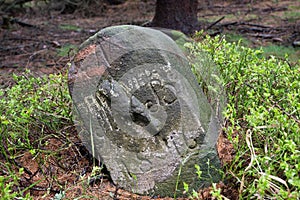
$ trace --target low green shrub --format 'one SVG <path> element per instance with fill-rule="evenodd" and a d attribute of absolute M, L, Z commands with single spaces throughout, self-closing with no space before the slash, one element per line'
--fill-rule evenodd
<path fill-rule="evenodd" d="M 0 165 L 1 171 L 5 172 L 4 176 L 0 176 L 0 193 L 3 198 L 10 199 L 16 198 L 24 196 L 26 189 L 18 190 L 18 182 L 22 173 L 16 173 L 16 168 L 20 171 L 24 171 L 23 167 L 18 165 L 16 159 L 22 157 L 25 152 L 30 152 L 33 157 L 43 150 L 44 141 L 58 130 L 72 122 L 71 117 L 71 102 L 67 88 L 66 77 L 62 75 L 52 75 L 40 77 L 36 77 L 28 71 L 19 76 L 13 75 L 14 84 L 10 88 L 0 89 L 0 140 L 2 145 L 0 147 L 0 159 L 7 161 Z M 29 197 L 25 199 L 31 199 Z"/>
<path fill-rule="evenodd" d="M 268 59 L 262 56 L 263 50 L 255 50 L 241 46 L 240 43 L 230 43 L 219 37 L 212 38 L 208 36 L 202 37 L 201 32 L 195 36 L 199 38 L 203 41 L 186 44 L 186 46 L 194 57 L 203 57 L 203 54 L 208 54 L 215 63 L 219 76 L 218 80 L 222 85 L 226 92 L 227 98 L 227 103 L 223 113 L 225 120 L 224 132 L 233 144 L 236 152 L 235 158 L 230 165 L 225 166 L 226 173 L 231 175 L 239 189 L 240 199 L 249 199 L 253 198 L 264 199 L 295 199 L 299 198 L 300 186 L 300 136 L 300 64 L 291 65 L 288 60 L 277 59 L 272 56 Z M 199 81 L 208 79 L 201 76 L 211 69 L 194 69 Z M 208 91 L 213 89 L 207 86 Z"/>

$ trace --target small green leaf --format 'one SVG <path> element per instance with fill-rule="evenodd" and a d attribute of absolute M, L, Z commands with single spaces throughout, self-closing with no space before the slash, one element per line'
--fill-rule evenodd
<path fill-rule="evenodd" d="M 183 182 L 184 190 L 186 192 L 190 191 L 189 190 L 189 185 L 185 182 Z"/>

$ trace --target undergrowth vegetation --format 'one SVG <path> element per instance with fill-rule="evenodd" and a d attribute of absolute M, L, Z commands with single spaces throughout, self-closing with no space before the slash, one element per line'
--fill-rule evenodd
<path fill-rule="evenodd" d="M 0 163 L 0 193 L 1 199 L 12 199 L 26 196 L 30 199 L 28 190 L 39 183 L 35 182 L 28 186 L 24 186 L 20 184 L 24 174 L 33 175 L 33 172 L 31 172 L 20 164 L 20 160 L 28 151 L 34 159 L 38 160 L 38 157 L 43 157 L 42 154 L 48 156 L 56 152 L 46 150 L 47 143 L 47 139 L 53 137 L 59 138 L 60 132 L 66 126 L 71 124 L 71 103 L 67 88 L 66 77 L 62 75 L 52 75 L 40 77 L 36 77 L 28 71 L 21 76 L 13 75 L 14 84 L 12 87 L 0 90 L 0 139 L 1 143 L 0 150 L 0 157 L 1 161 L 6 161 Z M 38 163 L 42 166 L 47 159 L 44 157 L 44 161 Z"/>
<path fill-rule="evenodd" d="M 223 132 L 235 147 L 235 158 L 229 163 L 224 166 L 225 175 L 223 180 L 239 190 L 239 199 L 299 199 L 300 185 L 300 148 L 300 68 L 299 63 L 291 63 L 287 60 L 271 57 L 267 59 L 261 56 L 264 51 L 251 49 L 242 46 L 238 43 L 229 43 L 219 37 L 213 38 L 207 37 L 203 38 L 198 34 L 201 41 L 186 46 L 195 57 L 205 52 L 212 58 L 219 72 L 215 78 L 221 83 L 226 92 L 227 102 L 223 114 L 225 123 L 223 128 Z M 37 182 L 25 187 L 20 185 L 20 179 L 26 170 L 18 164 L 17 160 L 29 151 L 35 159 L 41 155 L 52 154 L 43 149 L 47 137 L 65 133 L 61 131 L 64 127 L 72 124 L 71 115 L 71 101 L 67 88 L 66 75 L 54 75 L 39 77 L 34 77 L 31 73 L 27 72 L 20 76 L 13 75 L 14 84 L 9 88 L 0 89 L 0 140 L 2 144 L 0 148 L 1 152 L 0 157 L 4 163 L 0 162 L 0 195 L 2 199 L 12 199 L 18 197 L 31 198 L 28 192 Z M 210 92 L 216 89 L 207 85 L 205 89 Z M 215 197 L 222 198 L 222 190 L 218 192 Z M 197 74 L 200 81 L 202 74 Z M 69 136 L 64 134 L 64 138 Z"/>
<path fill-rule="evenodd" d="M 226 92 L 227 98 L 227 105 L 224 111 L 225 124 L 222 131 L 233 144 L 236 154 L 234 160 L 229 164 L 224 167 L 227 174 L 226 179 L 232 177 L 239 190 L 240 199 L 249 199 L 253 198 L 262 199 L 299 199 L 300 185 L 300 115 L 300 67 L 299 63 L 292 64 L 286 59 L 278 59 L 272 56 L 267 59 L 261 56 L 264 52 L 261 50 L 255 50 L 241 46 L 239 43 L 228 43 L 224 39 L 219 37 L 213 38 L 208 37 L 202 38 L 201 34 L 195 35 L 202 41 L 197 43 L 186 45 L 194 56 L 200 56 L 204 53 L 208 53 L 215 63 L 219 73 L 218 78 Z M 201 81 L 201 74 L 197 74 L 198 77 Z"/>

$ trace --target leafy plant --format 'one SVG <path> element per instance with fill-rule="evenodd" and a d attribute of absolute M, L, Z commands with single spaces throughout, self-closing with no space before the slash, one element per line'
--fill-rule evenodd
<path fill-rule="evenodd" d="M 184 194 L 187 194 L 190 199 L 199 199 L 198 193 L 193 189 L 191 192 L 189 186 L 186 182 L 183 182 Z M 199 179 L 201 179 L 202 170 L 201 172 L 200 167 L 200 166 L 196 164 L 195 163 L 196 174 L 197 174 Z"/>
<path fill-rule="evenodd" d="M 12 191 L 12 188 L 14 183 L 10 181 L 9 182 L 10 177 L 0 176 L 0 195 L 3 200 L 6 200 L 13 199 L 18 195 L 17 193 Z"/>
<path fill-rule="evenodd" d="M 0 109 L 3 114 L 1 117 L 1 130 L 4 132 L 1 137 L 7 137 L 6 139 L 10 142 L 12 150 L 18 148 L 32 146 L 29 137 L 29 130 L 36 131 L 46 126 L 55 130 L 56 130 L 64 124 L 63 122 L 70 122 L 71 117 L 70 98 L 66 90 L 65 77 L 61 75 L 52 75 L 41 77 L 33 77 L 28 71 L 21 76 L 12 76 L 16 84 L 9 88 L 0 90 L 4 97 L 0 99 Z"/>
<path fill-rule="evenodd" d="M 200 52 L 204 52 L 208 53 L 215 63 L 220 73 L 219 77 L 222 81 L 227 95 L 227 105 L 223 114 L 225 118 L 225 122 L 224 132 L 234 145 L 236 152 L 236 157 L 231 164 L 226 166 L 226 170 L 231 173 L 239 186 L 240 199 L 260 198 L 281 199 L 295 199 L 299 198 L 300 182 L 299 176 L 300 170 L 299 159 L 300 161 L 300 140 L 299 136 L 300 130 L 300 88 L 299 63 L 293 65 L 286 59 L 277 59 L 273 56 L 266 58 L 262 56 L 264 52 L 261 49 L 255 50 L 241 46 L 240 42 L 236 43 L 230 43 L 219 37 L 213 38 L 208 36 L 204 37 L 200 34 L 195 36 L 203 40 L 200 42 L 186 45 L 190 50 L 192 55 L 196 55 Z M 203 80 L 202 76 L 198 79 Z"/>
<path fill-rule="evenodd" d="M 71 123 L 71 105 L 70 97 L 67 90 L 66 77 L 62 75 L 52 75 L 40 77 L 36 77 L 29 71 L 27 71 L 20 76 L 13 75 L 14 84 L 11 88 L 0 89 L 0 113 L 2 113 L 0 120 L 0 140 L 2 144 L 0 148 L 1 153 L 0 158 L 6 161 L 5 165 L 1 163 L 0 168 L 7 172 L 5 175 L 0 178 L 1 182 L 0 192 L 5 196 L 12 198 L 17 195 L 11 189 L 13 185 L 17 187 L 22 173 L 16 173 L 15 169 L 22 170 L 16 160 L 24 155 L 25 152 L 29 152 L 33 157 L 41 153 L 47 153 L 42 147 L 47 144 L 44 141 L 53 133 L 60 130 L 63 127 Z M 22 195 L 27 190 L 35 184 L 24 189 L 17 194 Z M 53 154 L 55 152 L 48 152 Z"/>
<path fill-rule="evenodd" d="M 8 167 L 6 168 L 10 173 L 6 175 L 8 176 L 0 176 L 0 194 L 1 200 L 21 199 L 25 200 L 29 200 L 33 199 L 31 198 L 29 193 L 25 194 L 24 193 L 26 192 L 27 188 L 26 188 L 22 190 L 17 190 L 17 192 L 14 188 L 14 186 L 19 185 L 18 182 L 19 177 L 24 173 L 24 169 L 22 168 L 19 169 L 18 173 L 16 173 L 12 172 Z"/>

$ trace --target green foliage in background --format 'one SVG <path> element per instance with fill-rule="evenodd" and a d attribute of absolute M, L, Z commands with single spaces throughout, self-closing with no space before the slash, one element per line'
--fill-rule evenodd
<path fill-rule="evenodd" d="M 222 80 L 227 96 L 227 105 L 223 114 L 225 118 L 225 123 L 224 132 L 233 144 L 236 152 L 233 162 L 225 167 L 228 175 L 235 181 L 235 185 L 239 185 L 239 191 L 240 199 L 250 199 L 254 198 L 263 199 L 295 199 L 299 198 L 300 186 L 300 180 L 299 176 L 300 172 L 300 98 L 300 64 L 291 65 L 288 60 L 278 59 L 271 55 L 268 59 L 262 56 L 263 50 L 255 50 L 241 46 L 239 43 L 230 43 L 219 37 L 214 38 L 206 37 L 202 37 L 201 33 L 195 36 L 203 40 L 200 42 L 186 45 L 194 56 L 200 56 L 204 53 L 208 53 L 215 63 L 220 76 L 218 80 Z M 201 73 L 197 73 L 198 80 L 203 80 Z"/>

